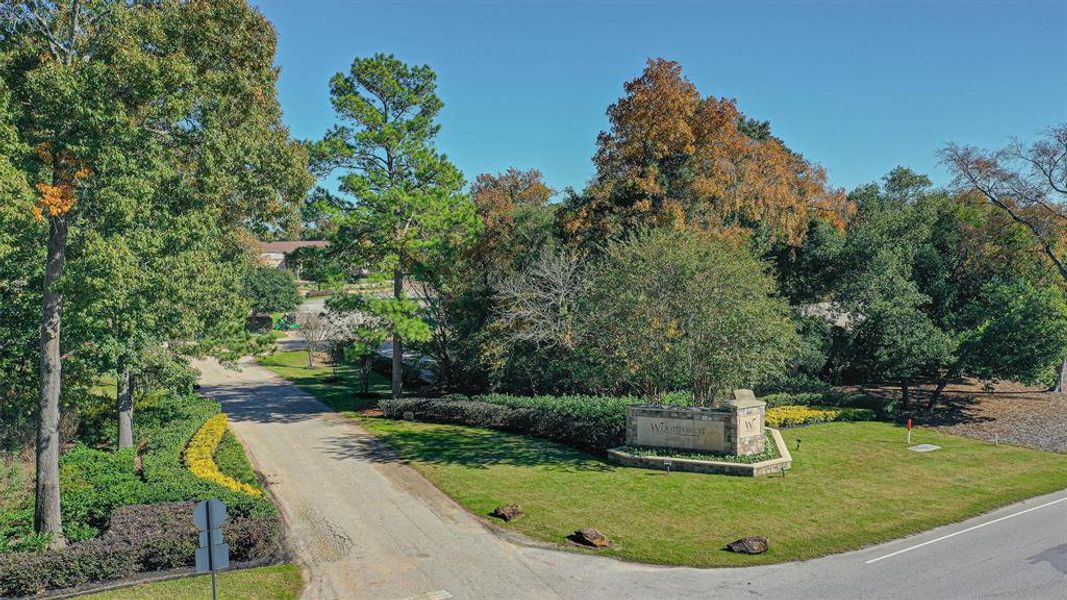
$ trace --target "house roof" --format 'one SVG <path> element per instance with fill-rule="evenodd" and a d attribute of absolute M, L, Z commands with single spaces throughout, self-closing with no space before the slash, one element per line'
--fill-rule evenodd
<path fill-rule="evenodd" d="M 287 254 L 292 252 L 299 248 L 310 247 L 322 248 L 328 246 L 330 242 L 323 240 L 295 240 L 292 241 L 259 242 L 259 249 L 261 253 L 278 253 Z"/>

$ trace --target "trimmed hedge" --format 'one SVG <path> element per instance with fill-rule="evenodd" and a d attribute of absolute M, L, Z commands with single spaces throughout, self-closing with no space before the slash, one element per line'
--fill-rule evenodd
<path fill-rule="evenodd" d="M 512 396 L 501 393 L 475 396 L 454 395 L 438 399 L 415 399 L 383 400 L 378 404 L 387 418 L 402 419 L 405 412 L 412 412 L 418 421 L 468 425 L 501 430 L 551 439 L 596 452 L 623 445 L 625 441 L 626 406 L 644 403 L 637 397 L 585 396 Z M 871 407 L 882 406 L 885 400 L 862 394 L 829 393 L 777 394 L 761 398 L 768 402 L 768 408 L 785 405 L 809 406 L 822 404 L 843 420 L 872 420 L 884 414 Z M 690 398 L 686 393 L 665 395 L 661 401 L 666 405 L 689 406 Z"/>
<path fill-rule="evenodd" d="M 75 543 L 62 550 L 37 553 L 14 553 L 0 556 L 0 596 L 19 596 L 35 594 L 49 589 L 66 588 L 94 582 L 121 579 L 140 572 L 190 567 L 194 564 L 195 550 L 199 543 L 199 536 L 191 518 L 194 502 L 181 502 L 121 507 L 116 510 L 107 531 L 101 538 Z M 264 563 L 277 561 L 284 557 L 281 541 L 281 524 L 276 516 L 258 515 L 233 519 L 223 525 L 223 536 L 231 548 L 231 561 Z"/>
<path fill-rule="evenodd" d="M 643 403 L 638 397 L 590 396 L 514 396 L 502 394 L 488 394 L 470 397 L 455 395 L 440 399 L 416 399 L 384 400 L 379 403 L 386 417 L 400 419 L 407 410 L 413 412 L 418 420 L 470 425 L 503 430 L 556 440 L 573 446 L 599 452 L 621 445 L 625 442 L 626 406 Z M 673 395 L 664 398 L 664 404 L 689 405 L 688 395 Z"/>
<path fill-rule="evenodd" d="M 494 402 L 486 401 L 483 396 L 472 399 L 453 397 L 438 399 L 412 399 L 384 400 L 379 403 L 385 417 L 399 419 L 408 411 L 413 412 L 417 420 L 424 421 L 469 425 L 508 431 L 556 440 L 581 448 L 598 451 L 621 445 L 625 437 L 625 406 L 635 400 L 618 398 L 605 398 L 599 407 L 593 398 L 573 397 L 532 397 L 528 398 L 493 395 Z"/>

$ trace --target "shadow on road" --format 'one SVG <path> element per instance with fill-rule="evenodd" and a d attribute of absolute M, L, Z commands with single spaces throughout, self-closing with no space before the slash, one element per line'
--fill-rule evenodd
<path fill-rule="evenodd" d="M 306 394 L 294 386 L 279 386 L 270 381 L 259 383 L 250 383 L 206 385 L 200 388 L 199 393 L 220 402 L 232 421 L 250 421 L 264 423 L 288 423 L 302 421 L 332 411 L 320 403 L 308 400 Z"/>

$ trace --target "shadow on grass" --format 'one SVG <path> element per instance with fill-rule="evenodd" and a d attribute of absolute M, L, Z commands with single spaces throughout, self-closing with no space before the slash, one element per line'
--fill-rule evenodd
<path fill-rule="evenodd" d="M 553 471 L 612 471 L 616 467 L 579 451 L 544 441 L 490 431 L 452 426 L 436 426 L 429 428 L 399 426 L 379 433 L 381 440 L 370 436 L 346 436 L 332 438 L 323 451 L 337 459 L 351 458 L 381 463 L 415 461 L 427 464 L 459 465 L 481 469 L 496 465 L 534 466 Z"/>

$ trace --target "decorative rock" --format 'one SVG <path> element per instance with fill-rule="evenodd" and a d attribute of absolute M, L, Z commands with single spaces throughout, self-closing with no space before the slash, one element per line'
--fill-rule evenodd
<path fill-rule="evenodd" d="M 519 504 L 513 503 L 496 507 L 489 515 L 493 517 L 499 518 L 506 522 L 516 519 L 524 514 Z"/>
<path fill-rule="evenodd" d="M 583 545 L 598 548 L 605 548 L 610 546 L 610 540 L 602 533 L 599 530 L 591 528 L 583 528 L 574 532 L 569 538 L 573 542 Z"/>
<path fill-rule="evenodd" d="M 750 554 L 759 554 L 767 551 L 769 547 L 769 542 L 768 538 L 761 536 L 754 536 L 740 539 L 727 545 L 726 549 L 732 552 Z"/>

